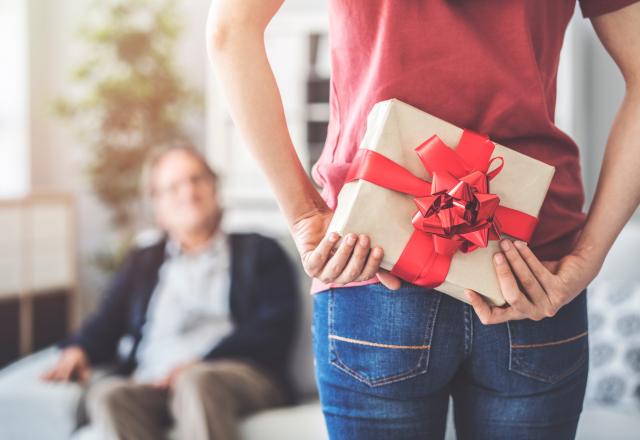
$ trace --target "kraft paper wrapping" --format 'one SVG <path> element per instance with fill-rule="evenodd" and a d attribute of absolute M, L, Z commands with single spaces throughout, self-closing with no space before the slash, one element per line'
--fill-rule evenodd
<path fill-rule="evenodd" d="M 337 207 L 327 232 L 335 231 L 343 236 L 350 232 L 369 235 L 372 247 L 379 246 L 385 249 L 381 267 L 390 270 L 401 254 L 413 231 L 411 220 L 417 209 L 412 196 L 387 189 L 361 179 L 346 183 L 339 192 Z M 368 115 L 366 132 L 359 147 L 372 149 L 403 166 L 417 177 L 430 181 L 431 177 L 420 161 L 414 149 L 435 133 L 450 147 L 455 149 L 461 137 L 463 129 L 396 99 L 377 102 Z M 504 168 L 490 183 L 490 192 L 500 196 L 500 204 L 537 217 L 556 168 L 494 142 L 496 146 L 491 157 L 500 156 L 504 157 Z M 499 287 L 491 256 L 500 250 L 498 240 L 490 240 L 487 248 L 479 248 L 469 253 L 455 252 L 446 280 L 435 289 L 465 302 L 464 289 L 469 288 L 483 295 L 495 305 L 504 305 L 505 301 Z M 503 232 L 503 237 L 512 238 Z"/>

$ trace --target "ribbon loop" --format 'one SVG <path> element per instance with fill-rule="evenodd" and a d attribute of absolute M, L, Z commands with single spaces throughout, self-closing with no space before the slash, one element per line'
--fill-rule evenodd
<path fill-rule="evenodd" d="M 496 156 L 489 161 L 488 165 L 488 169 L 490 168 L 493 161 L 499 159 L 501 163 L 500 164 L 497 168 L 487 173 L 487 177 L 491 180 L 501 171 L 504 165 L 504 158 L 501 156 Z"/>

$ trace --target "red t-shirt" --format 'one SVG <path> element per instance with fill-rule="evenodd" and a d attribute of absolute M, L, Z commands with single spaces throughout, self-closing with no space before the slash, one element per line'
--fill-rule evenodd
<path fill-rule="evenodd" d="M 556 167 L 556 171 L 539 215 L 539 222 L 529 245 L 539 259 L 558 259 L 570 252 L 586 218 L 583 208 L 584 195 L 577 144 L 568 135 L 556 127 L 554 121 L 558 60 L 565 32 L 576 5 L 576 0 L 410 0 L 329 0 L 329 35 L 332 68 L 328 135 L 321 156 L 312 168 L 312 178 L 322 189 L 322 197 L 333 210 L 348 169 L 365 133 L 367 115 L 376 102 L 396 98 L 456 125 L 489 135 L 494 141 Z M 618 9 L 639 0 L 579 0 L 583 17 L 591 17 Z M 313 278 L 311 293 L 335 286 Z M 377 282 L 375 277 L 367 281 L 347 284 L 351 286 Z"/>

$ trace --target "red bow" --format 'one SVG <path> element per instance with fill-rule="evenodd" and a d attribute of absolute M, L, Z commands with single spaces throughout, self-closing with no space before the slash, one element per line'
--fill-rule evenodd
<path fill-rule="evenodd" d="M 493 216 L 500 200 L 497 195 L 488 193 L 487 176 L 480 172 L 475 171 L 458 180 L 450 175 L 435 174 L 432 181 L 432 193 L 428 196 L 414 198 L 418 211 L 411 222 L 418 229 L 435 235 L 433 240 L 444 241 L 456 241 L 456 246 L 460 246 L 460 251 L 469 252 L 478 247 L 486 247 L 490 234 L 493 239 L 500 238 L 499 226 Z"/>
<path fill-rule="evenodd" d="M 501 238 L 501 231 L 527 242 L 537 223 L 537 218 L 513 209 L 501 206 L 499 196 L 489 193 L 489 182 L 503 169 L 504 161 L 502 157 L 490 158 L 495 146 L 488 137 L 465 129 L 455 151 L 445 145 L 439 137 L 434 135 L 415 149 L 424 167 L 432 176 L 431 182 L 420 179 L 398 164 L 373 150 L 359 148 L 347 174 L 346 182 L 363 179 L 389 189 L 413 195 L 418 210 L 412 220 L 415 230 L 391 272 L 412 283 L 428 287 L 436 287 L 445 280 L 452 258 L 456 251 L 470 252 L 479 247 L 486 247 L 489 240 Z M 500 165 L 496 169 L 488 171 L 494 160 L 501 160 Z"/>

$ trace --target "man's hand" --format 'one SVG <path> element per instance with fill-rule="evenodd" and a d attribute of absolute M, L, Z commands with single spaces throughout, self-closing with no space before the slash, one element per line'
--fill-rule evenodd
<path fill-rule="evenodd" d="M 367 235 L 351 233 L 347 234 L 338 247 L 334 250 L 334 245 L 338 242 L 340 235 L 334 232 L 327 234 L 327 230 L 333 216 L 334 212 L 328 209 L 323 211 L 317 211 L 296 221 L 292 227 L 292 234 L 298 250 L 300 254 L 305 271 L 309 276 L 317 278 L 326 283 L 346 284 L 350 282 L 367 280 L 377 275 L 379 280 L 388 288 L 395 290 L 400 287 L 400 280 L 389 272 L 379 267 L 384 252 L 381 247 L 370 248 L 370 241 Z"/>
<path fill-rule="evenodd" d="M 86 383 L 89 379 L 91 371 L 89 360 L 82 348 L 75 346 L 70 346 L 62 351 L 61 355 L 55 367 L 41 375 L 42 380 L 53 382 L 63 382 L 76 380 L 81 383 Z"/>
<path fill-rule="evenodd" d="M 187 369 L 197 363 L 197 361 L 192 361 L 183 363 L 173 368 L 166 377 L 151 384 L 156 387 L 165 389 L 174 390 L 175 384 L 179 376 Z"/>
<path fill-rule="evenodd" d="M 496 253 L 493 260 L 500 287 L 508 306 L 504 307 L 492 306 L 476 292 L 468 289 L 464 292 L 484 325 L 529 318 L 536 321 L 555 315 L 560 308 L 575 298 L 591 281 L 598 272 L 580 252 L 575 251 L 558 261 L 539 261 L 525 242 L 504 239 L 500 243 L 503 252 Z"/>

